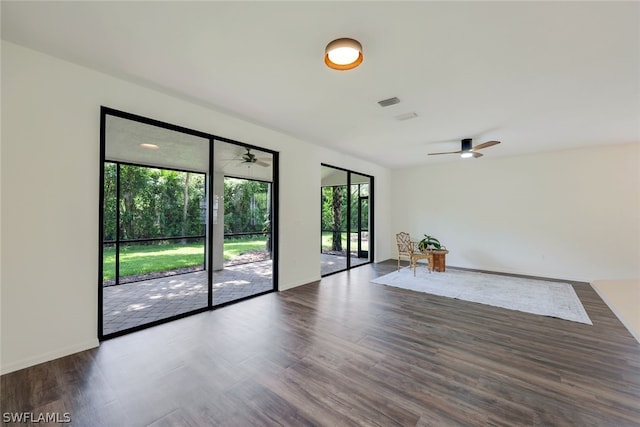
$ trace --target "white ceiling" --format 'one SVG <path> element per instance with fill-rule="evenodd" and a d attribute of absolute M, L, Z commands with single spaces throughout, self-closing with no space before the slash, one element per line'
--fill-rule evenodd
<path fill-rule="evenodd" d="M 118 161 L 151 166 L 165 167 L 198 172 L 207 173 L 209 168 L 209 139 L 191 135 L 107 114 L 105 121 L 105 160 Z M 158 148 L 154 149 L 143 148 L 140 144 L 150 144 Z"/>
<path fill-rule="evenodd" d="M 196 172 L 207 173 L 209 169 L 209 155 L 210 143 L 209 139 L 108 114 L 105 119 L 105 160 L 122 162 Z M 214 171 L 228 176 L 252 179 L 271 182 L 273 178 L 273 154 L 253 148 L 249 150 L 257 159 L 258 163 L 249 163 L 243 159 L 248 149 L 242 146 L 218 140 L 214 141 Z M 157 148 L 151 149 L 142 147 L 142 144 L 151 144 Z"/>
<path fill-rule="evenodd" d="M 2 39 L 217 108 L 284 133 L 392 168 L 446 161 L 463 161 L 456 156 L 427 156 L 428 152 L 457 150 L 461 138 L 474 137 L 474 144 L 496 139 L 503 143 L 483 151 L 486 158 L 596 145 L 640 142 L 640 2 L 325 2 L 145 2 L 2 2 Z M 363 43 L 364 63 L 352 71 L 332 71 L 323 64 L 324 48 L 333 38 L 352 37 Z M 382 109 L 376 101 L 396 96 L 401 103 Z M 394 117 L 414 111 L 418 117 L 401 122 Z"/>

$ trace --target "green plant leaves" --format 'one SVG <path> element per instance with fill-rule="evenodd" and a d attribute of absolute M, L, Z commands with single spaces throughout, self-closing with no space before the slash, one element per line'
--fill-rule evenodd
<path fill-rule="evenodd" d="M 423 239 L 418 243 L 418 248 L 422 251 L 432 248 L 440 250 L 442 246 L 438 239 L 432 236 L 428 235 L 425 234 Z"/>

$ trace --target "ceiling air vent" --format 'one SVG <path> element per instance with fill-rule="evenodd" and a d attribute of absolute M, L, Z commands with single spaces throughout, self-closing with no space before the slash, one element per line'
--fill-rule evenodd
<path fill-rule="evenodd" d="M 405 113 L 394 117 L 397 119 L 397 120 L 402 121 L 411 119 L 417 117 L 417 115 L 415 112 L 411 112 L 409 113 Z"/>
<path fill-rule="evenodd" d="M 378 104 L 382 107 L 387 107 L 396 104 L 397 104 L 401 101 L 396 97 L 393 97 L 391 98 L 379 101 L 378 100 Z"/>

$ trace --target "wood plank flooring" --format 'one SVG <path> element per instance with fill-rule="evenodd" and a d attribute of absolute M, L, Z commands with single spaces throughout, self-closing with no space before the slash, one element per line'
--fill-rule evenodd
<path fill-rule="evenodd" d="M 640 426 L 640 346 L 588 284 L 578 283 L 573 285 L 594 326 L 534 315 L 369 283 L 370 279 L 394 270 L 395 260 L 326 277 L 319 282 L 257 298 L 103 342 L 100 347 L 2 376 L 1 405 L 3 414 L 17 412 L 70 414 L 72 426 L 308 426 Z"/>

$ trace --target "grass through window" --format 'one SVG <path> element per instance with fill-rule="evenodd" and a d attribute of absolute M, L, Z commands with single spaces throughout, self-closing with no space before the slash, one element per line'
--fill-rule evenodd
<path fill-rule="evenodd" d="M 329 231 L 324 231 L 321 236 L 322 240 L 321 241 L 322 249 L 328 251 L 332 250 L 333 233 Z M 351 250 L 354 251 L 357 249 L 358 233 L 351 233 Z M 347 235 L 346 231 L 341 233 L 342 247 L 345 251 L 347 247 Z M 362 250 L 368 250 L 368 241 L 365 237 L 361 243 Z"/>
<path fill-rule="evenodd" d="M 166 271 L 189 267 L 203 266 L 205 254 L 203 242 L 183 244 L 178 242 L 174 243 L 164 243 L 160 244 L 143 245 L 139 244 L 122 244 L 120 252 L 120 277 L 146 274 L 156 272 Z M 264 237 L 246 239 L 235 239 L 224 243 L 224 256 L 225 262 L 249 250 L 265 250 L 266 241 Z M 115 248 L 111 245 L 104 248 L 103 255 L 103 280 L 115 280 Z"/>

